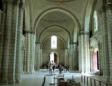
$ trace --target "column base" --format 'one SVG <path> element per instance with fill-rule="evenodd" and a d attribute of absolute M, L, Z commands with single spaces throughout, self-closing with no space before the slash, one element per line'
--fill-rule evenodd
<path fill-rule="evenodd" d="M 8 80 L 0 80 L 0 85 L 8 85 Z"/>
<path fill-rule="evenodd" d="M 8 84 L 12 84 L 15 85 L 16 83 L 16 81 L 14 80 L 10 80 L 9 79 Z"/>
<path fill-rule="evenodd" d="M 16 82 L 17 84 L 21 82 L 23 80 L 19 79 L 16 79 Z"/>

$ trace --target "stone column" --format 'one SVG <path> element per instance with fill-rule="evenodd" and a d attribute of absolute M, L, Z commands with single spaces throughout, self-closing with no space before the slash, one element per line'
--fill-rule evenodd
<path fill-rule="evenodd" d="M 78 64 L 77 66 L 78 62 L 78 58 L 77 54 L 78 56 L 77 52 L 77 48 L 76 43 L 72 42 L 70 44 L 70 48 L 71 52 L 70 50 L 71 57 L 70 62 L 71 60 L 70 64 L 71 62 L 72 70 L 77 70 L 78 68 L 77 69 Z"/>
<path fill-rule="evenodd" d="M 80 39 L 79 37 L 80 41 L 80 55 L 81 53 L 80 58 L 82 59 L 81 62 L 82 66 L 81 67 L 82 69 L 82 73 L 89 73 L 90 71 L 90 58 L 89 45 L 89 34 L 83 31 L 81 31 L 80 34 Z"/>
<path fill-rule="evenodd" d="M 90 73 L 90 56 L 89 43 L 89 34 L 88 33 L 84 33 L 84 50 L 85 58 L 86 62 L 85 60 L 86 64 L 85 62 L 86 66 L 86 71 L 84 72 L 89 73 Z"/>
<path fill-rule="evenodd" d="M 69 65 L 67 64 L 68 62 L 67 63 L 68 60 L 68 51 L 69 50 L 65 49 L 65 65 Z"/>
<path fill-rule="evenodd" d="M 108 49 L 109 53 L 108 51 L 109 55 L 109 70 L 110 76 L 110 80 L 112 80 L 112 1 L 110 0 L 106 0 L 106 11 L 107 23 L 108 37 Z"/>
<path fill-rule="evenodd" d="M 98 44 L 99 48 L 98 59 L 98 66 L 99 68 L 101 76 L 103 72 L 103 64 L 102 66 L 103 62 L 103 54 L 102 50 L 103 52 L 102 47 L 102 43 L 103 42 L 99 41 L 99 46 Z"/>
<path fill-rule="evenodd" d="M 18 7 L 19 3 L 18 0 L 16 1 L 10 0 L 12 1 L 8 0 L 4 0 L 3 3 L 4 11 L 3 20 L 4 18 L 3 23 L 3 28 L 2 26 L 4 35 L 3 40 L 3 53 L 2 58 L 3 56 L 2 61 L 2 66 L 1 70 L 2 68 L 1 77 L 2 77 L 1 82 L 4 83 L 15 83 L 15 65 L 16 55 L 15 57 L 16 53 L 15 51 L 16 49 L 16 40 L 17 34 L 18 18 L 18 13 L 19 5 Z"/>
<path fill-rule="evenodd" d="M 42 49 L 40 49 L 40 66 L 42 66 L 43 59 L 42 54 Z"/>
<path fill-rule="evenodd" d="M 38 42 L 36 42 L 36 47 L 35 51 L 36 49 L 35 56 L 35 70 L 39 70 L 40 64 L 40 43 Z"/>
<path fill-rule="evenodd" d="M 0 53 L 1 51 L 0 56 L 0 80 L 1 82 L 1 78 L 2 66 L 2 58 L 3 60 L 2 56 L 3 52 L 2 53 L 3 49 L 3 33 L 4 35 L 3 31 L 4 33 L 3 25 L 4 27 L 5 16 L 0 10 Z"/>
<path fill-rule="evenodd" d="M 22 57 L 22 39 L 23 35 L 22 37 L 23 31 L 23 15 L 24 7 L 23 9 L 24 5 L 24 2 L 21 2 L 19 8 L 20 8 L 19 11 L 18 24 L 17 37 L 17 44 L 16 49 L 17 47 L 16 52 L 16 77 L 15 75 L 16 79 L 16 81 L 18 84 L 21 80 L 22 68 L 23 64 Z"/>
<path fill-rule="evenodd" d="M 25 51 L 24 64 L 24 71 L 25 73 L 29 73 L 30 71 L 29 66 L 30 68 L 30 60 L 31 62 L 30 53 L 30 34 L 31 33 L 27 32 L 25 34 Z"/>
<path fill-rule="evenodd" d="M 81 34 L 78 39 L 78 43 L 79 43 L 78 47 L 79 51 L 78 50 L 79 59 L 79 63 L 78 61 L 79 65 L 79 71 L 82 72 L 82 51 L 81 53 L 82 49 L 82 45 Z"/>
<path fill-rule="evenodd" d="M 77 43 L 73 43 L 74 50 L 73 51 L 73 61 L 72 59 L 73 63 L 73 68 L 74 70 L 78 70 L 78 54 Z"/>
<path fill-rule="evenodd" d="M 10 37 L 9 48 L 9 56 L 8 69 L 8 83 L 15 83 L 15 75 L 16 61 L 16 51 L 17 37 L 18 21 L 19 7 L 19 3 L 18 2 L 20 1 L 17 0 L 16 4 L 15 1 L 16 0 L 14 0 L 13 4 L 12 15 L 12 20 L 11 24 L 12 22 L 11 31 Z"/>
<path fill-rule="evenodd" d="M 31 63 L 30 67 L 30 71 L 33 72 L 34 72 L 34 65 L 35 53 L 35 33 L 32 33 L 30 36 L 30 53 L 31 61 L 30 65 Z"/>
<path fill-rule="evenodd" d="M 6 40 L 2 40 L 3 44 L 3 45 L 1 43 L 1 47 L 2 45 L 3 47 L 2 54 L 3 52 L 2 57 L 2 61 L 1 68 L 2 66 L 1 71 L 2 69 L 1 74 L 1 82 L 6 83 L 8 83 L 8 65 L 9 53 L 9 49 L 10 37 L 11 31 L 10 33 L 11 29 L 11 24 L 12 12 L 9 11 L 12 11 L 12 4 L 8 3 L 9 2 L 4 2 L 4 6 L 3 11 L 4 11 L 3 18 L 2 31 L 3 29 L 2 33 L 3 31 L 3 36 L 2 34 L 3 38 L 1 38 Z"/>
<path fill-rule="evenodd" d="M 86 69 L 85 61 L 84 48 L 84 35 L 81 31 L 79 38 L 80 36 L 79 40 L 80 38 L 80 46 L 79 44 L 80 48 L 80 53 L 81 63 L 82 67 L 81 65 L 82 71 L 82 73 L 85 73 L 85 67 Z"/>
<path fill-rule="evenodd" d="M 90 72 L 93 72 L 93 54 L 94 50 L 92 46 L 90 49 Z"/>
<path fill-rule="evenodd" d="M 28 73 L 32 73 L 34 70 L 34 65 L 35 51 L 35 33 L 31 31 L 25 31 L 25 52 L 24 65 L 24 72 Z"/>
<path fill-rule="evenodd" d="M 112 70 L 112 33 L 111 35 L 112 31 L 112 1 L 110 0 L 104 0 L 103 16 L 104 21 L 103 24 L 104 25 L 103 28 L 104 35 L 103 38 L 104 39 L 103 42 L 103 55 L 104 65 L 103 74 L 107 81 L 110 81 L 110 78 L 112 81 L 112 76 L 111 78 L 112 75 L 111 70 L 112 72 L 111 68 Z"/>
<path fill-rule="evenodd" d="M 72 44 L 70 42 L 69 53 L 69 65 L 71 70 L 73 66 L 72 61 L 73 55 L 72 48 Z"/>

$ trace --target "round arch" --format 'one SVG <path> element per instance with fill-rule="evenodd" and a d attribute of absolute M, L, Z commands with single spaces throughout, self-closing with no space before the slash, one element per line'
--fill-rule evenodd
<path fill-rule="evenodd" d="M 44 29 L 43 29 L 39 35 L 39 38 L 38 38 L 40 42 L 40 39 L 43 33 L 49 29 L 53 27 L 59 27 L 57 28 L 62 29 L 67 32 L 68 36 L 69 36 L 69 40 L 71 40 L 70 32 L 64 27 L 59 25 L 52 25 L 48 26 Z"/>
<path fill-rule="evenodd" d="M 58 7 L 52 7 L 54 8 L 49 8 L 40 13 L 39 16 L 38 15 L 34 23 L 34 29 L 36 32 L 36 28 L 37 28 L 40 21 L 44 16 L 51 12 L 57 11 L 62 12 L 69 16 L 74 22 L 75 24 L 76 22 L 76 24 L 79 29 L 80 30 L 81 27 L 79 22 L 76 16 L 70 11 L 66 9 Z M 78 32 L 79 32 L 79 31 L 78 31 Z"/>
<path fill-rule="evenodd" d="M 66 40 L 65 42 L 64 38 L 56 34 L 53 34 L 56 35 L 58 38 L 59 36 L 59 39 L 63 42 L 65 49 L 67 47 Z M 50 38 L 52 35 L 49 35 L 47 36 L 43 39 L 41 44 L 42 44 L 41 46 L 40 44 L 41 48 L 43 47 L 43 43 L 45 43 L 46 40 L 50 39 Z"/>
<path fill-rule="evenodd" d="M 88 0 L 88 2 L 86 6 L 87 10 L 86 8 L 85 13 L 84 17 L 85 15 L 84 20 L 83 26 L 84 26 L 82 31 L 89 32 L 90 23 L 92 11 L 93 11 L 93 7 L 95 3 L 96 0 L 92 0 L 90 1 Z"/>

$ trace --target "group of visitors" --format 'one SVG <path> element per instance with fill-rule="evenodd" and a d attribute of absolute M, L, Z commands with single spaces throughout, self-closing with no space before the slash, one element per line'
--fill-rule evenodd
<path fill-rule="evenodd" d="M 69 71 L 69 65 L 65 66 L 60 64 L 58 65 L 55 64 L 55 62 L 51 61 L 48 63 L 49 73 L 49 74 L 53 74 L 51 73 L 55 72 L 55 69 L 58 69 L 60 74 L 64 71 L 67 71 L 65 72 Z"/>

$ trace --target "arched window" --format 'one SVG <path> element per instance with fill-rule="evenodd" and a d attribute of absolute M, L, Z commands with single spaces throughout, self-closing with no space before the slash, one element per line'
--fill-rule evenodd
<path fill-rule="evenodd" d="M 94 11 L 94 32 L 98 31 L 98 20 L 97 13 L 98 12 Z"/>
<path fill-rule="evenodd" d="M 53 35 L 55 36 L 51 36 L 51 49 L 57 49 L 57 36 Z"/>

